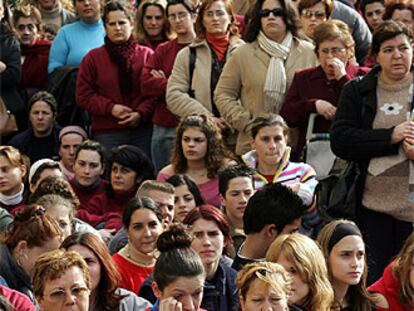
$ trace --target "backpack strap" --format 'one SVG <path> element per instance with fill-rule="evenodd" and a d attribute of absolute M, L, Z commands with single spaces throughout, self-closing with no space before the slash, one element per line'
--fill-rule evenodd
<path fill-rule="evenodd" d="M 189 47 L 190 52 L 189 59 L 189 89 L 188 94 L 189 92 L 190 97 L 195 98 L 194 90 L 192 88 L 192 83 L 195 66 L 196 58 L 196 48 L 194 47 Z"/>

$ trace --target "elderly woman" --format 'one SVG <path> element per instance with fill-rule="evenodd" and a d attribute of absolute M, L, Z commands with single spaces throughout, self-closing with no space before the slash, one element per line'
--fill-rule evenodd
<path fill-rule="evenodd" d="M 309 68 L 296 73 L 280 113 L 290 127 L 299 127 L 299 137 L 296 149 L 297 153 L 300 154 L 304 146 L 309 117 L 311 113 L 318 113 L 318 117 L 315 124 L 315 132 L 329 132 L 331 121 L 335 115 L 336 108 L 340 94 L 345 83 L 355 77 L 366 73 L 369 69 L 355 66 L 352 61 L 354 57 L 354 41 L 347 25 L 339 20 L 330 20 L 316 27 L 314 33 L 315 51 L 319 60 L 320 66 Z"/>
<path fill-rule="evenodd" d="M 314 31 L 316 27 L 328 19 L 331 12 L 331 7 L 325 2 L 318 0 L 300 0 L 297 7 L 301 24 L 302 24 L 302 30 L 303 34 L 313 40 L 314 38 Z"/>
<path fill-rule="evenodd" d="M 404 23 L 413 33 L 414 29 L 414 5 L 411 3 L 407 1 L 407 2 L 396 3 L 392 3 L 386 6 L 385 12 L 383 16 L 383 20 L 388 20 L 390 19 Z"/>
<path fill-rule="evenodd" d="M 88 266 L 82 256 L 73 251 L 56 250 L 47 253 L 38 258 L 35 264 L 33 279 L 34 292 L 39 303 L 40 307 L 40 311 L 61 311 L 70 309 L 80 311 L 89 311 L 90 278 L 90 274 L 88 270 Z"/>
<path fill-rule="evenodd" d="M 239 132 L 237 142 L 236 153 L 240 155 L 250 150 L 249 145 L 249 130 L 248 125 L 254 117 L 263 112 L 271 112 L 278 113 L 283 102 L 286 93 L 292 81 L 295 71 L 316 65 L 317 61 L 311 44 L 297 38 L 297 23 L 295 10 L 291 5 L 290 1 L 278 0 L 258 0 L 253 8 L 252 15 L 245 38 L 248 43 L 238 49 L 227 63 L 219 80 L 215 93 L 215 101 L 220 112 L 226 121 Z"/>
<path fill-rule="evenodd" d="M 104 46 L 93 50 L 85 56 L 80 66 L 76 89 L 77 104 L 89 112 L 92 118 L 92 130 L 94 134 L 94 139 L 100 142 L 108 149 L 125 144 L 139 146 L 149 157 L 152 126 L 149 121 L 151 116 L 152 110 L 142 98 L 140 83 L 141 73 L 146 62 L 151 53 L 150 49 L 139 45 L 132 36 L 133 18 L 127 3 L 110 1 L 104 6 L 103 18 L 106 34 Z"/>
<path fill-rule="evenodd" d="M 224 64 L 228 61 L 230 56 L 236 48 L 244 43 L 238 36 L 238 30 L 232 8 L 231 1 L 227 0 L 209 0 L 203 2 L 200 8 L 195 26 L 197 37 L 191 44 L 179 52 L 176 58 L 172 73 L 169 79 L 167 88 L 166 99 L 167 106 L 169 110 L 181 118 L 191 114 L 207 114 L 214 117 L 216 123 L 222 131 L 229 130 L 228 125 L 220 115 L 214 99 L 213 94 L 222 71 Z"/>
<path fill-rule="evenodd" d="M 45 215 L 45 209 L 40 206 L 26 206 L 21 212 L 16 215 L 14 222 L 1 239 L 0 250 L 0 256 L 1 260 L 0 269 L 0 277 L 4 279 L 7 285 L 12 289 L 19 291 L 26 295 L 34 302 L 35 300 L 31 279 L 33 275 L 33 268 L 35 260 L 44 253 L 58 248 L 61 242 L 61 231 L 57 222 L 49 216 Z"/>
<path fill-rule="evenodd" d="M 78 67 L 82 59 L 90 50 L 100 46 L 104 43 L 105 32 L 103 27 L 103 23 L 100 19 L 101 11 L 101 4 L 100 0 L 89 0 L 85 1 L 81 0 L 75 0 L 75 10 L 79 19 L 79 20 L 73 23 L 66 25 L 60 29 L 52 44 L 49 61 L 48 70 L 49 74 L 58 68 L 64 66 Z"/>
<path fill-rule="evenodd" d="M 43 89 L 47 81 L 48 75 L 47 69 L 51 42 L 43 39 L 41 37 L 43 30 L 43 25 L 40 13 L 38 9 L 31 5 L 27 5 L 16 9 L 13 14 L 13 22 L 15 30 L 20 42 L 22 58 L 22 74 L 20 87 L 24 89 L 29 89 L 31 88 L 36 90 Z M 29 97 L 33 95 L 33 91 L 27 90 L 28 92 L 27 96 Z"/>
<path fill-rule="evenodd" d="M 139 44 L 146 46 L 153 50 L 155 50 L 159 44 L 168 41 L 171 35 L 167 21 L 166 10 L 167 4 L 165 0 L 146 0 L 141 2 L 137 10 L 136 25 L 136 37 Z"/>
<path fill-rule="evenodd" d="M 331 130 L 331 146 L 334 153 L 344 159 L 358 162 L 362 173 L 358 189 L 362 198 L 362 206 L 358 220 L 366 242 L 369 256 L 373 260 L 370 264 L 370 283 L 379 278 L 392 257 L 401 249 L 403 242 L 412 231 L 414 216 L 413 201 L 409 199 L 410 180 L 414 173 L 409 167 L 409 162 L 414 160 L 414 123 L 407 118 L 413 111 L 412 96 L 413 75 L 412 68 L 412 33 L 405 25 L 394 21 L 386 21 L 374 31 L 371 53 L 376 57 L 379 65 L 364 77 L 352 81 L 344 87 Z"/>

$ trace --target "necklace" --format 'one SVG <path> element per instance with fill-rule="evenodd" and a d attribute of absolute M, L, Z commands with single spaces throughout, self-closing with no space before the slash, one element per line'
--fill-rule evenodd
<path fill-rule="evenodd" d="M 154 257 L 151 258 L 151 262 L 144 261 L 138 260 L 132 256 L 130 250 L 129 245 L 126 245 L 124 249 L 121 252 L 128 260 L 141 266 L 148 267 L 150 267 L 154 265 L 156 258 Z"/>

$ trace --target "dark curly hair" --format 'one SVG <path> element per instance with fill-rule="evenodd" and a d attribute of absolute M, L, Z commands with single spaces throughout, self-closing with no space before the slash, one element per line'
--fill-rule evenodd
<path fill-rule="evenodd" d="M 205 134 L 207 141 L 207 149 L 205 158 L 205 162 L 207 170 L 207 177 L 211 179 L 215 178 L 219 169 L 223 166 L 226 158 L 230 158 L 232 157 L 224 146 L 220 130 L 211 118 L 206 115 L 201 114 L 199 115 L 190 115 L 182 119 L 177 129 L 171 161 L 176 174 L 185 174 L 187 167 L 187 161 L 184 155 L 182 144 L 182 138 L 185 130 L 189 128 L 196 128 Z"/>

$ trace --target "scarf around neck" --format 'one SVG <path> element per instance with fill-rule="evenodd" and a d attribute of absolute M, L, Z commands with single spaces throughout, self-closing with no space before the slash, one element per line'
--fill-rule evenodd
<path fill-rule="evenodd" d="M 135 54 L 135 50 L 137 43 L 131 34 L 129 39 L 125 42 L 120 44 L 114 44 L 106 35 L 104 39 L 105 43 L 105 47 L 111 59 L 111 60 L 115 62 L 118 68 L 118 79 L 119 87 L 121 91 L 122 95 L 126 95 L 130 93 L 132 89 L 133 58 Z"/>
<path fill-rule="evenodd" d="M 15 194 L 8 196 L 1 193 L 0 194 L 0 203 L 7 206 L 13 206 L 18 204 L 22 202 L 23 200 L 24 184 L 22 184 L 21 190 Z"/>
<path fill-rule="evenodd" d="M 229 45 L 229 39 L 230 37 L 228 33 L 220 36 L 213 36 L 206 32 L 205 36 L 208 43 L 216 55 L 218 60 L 221 61 L 225 60 L 227 50 Z"/>
<path fill-rule="evenodd" d="M 287 87 L 286 74 L 284 63 L 288 57 L 292 43 L 293 37 L 291 33 L 287 32 L 285 37 L 280 44 L 266 37 L 264 33 L 260 30 L 257 40 L 261 49 L 271 57 L 268 68 L 264 88 L 264 92 L 265 96 L 264 103 L 265 112 L 269 112 L 278 113 L 283 102 Z"/>

